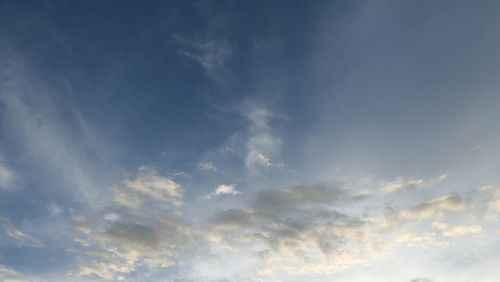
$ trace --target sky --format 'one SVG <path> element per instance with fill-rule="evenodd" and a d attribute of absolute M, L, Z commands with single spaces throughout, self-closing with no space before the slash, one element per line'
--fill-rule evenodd
<path fill-rule="evenodd" d="M 500 1 L 394 1 L 224 1 L 26 1 L 0 0 L 0 281 L 74 282 L 79 281 L 178 281 L 493 282 L 500 276 L 500 37 Z"/>

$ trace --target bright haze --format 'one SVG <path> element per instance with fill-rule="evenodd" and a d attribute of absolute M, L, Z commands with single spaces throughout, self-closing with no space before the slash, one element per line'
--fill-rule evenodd
<path fill-rule="evenodd" d="M 0 281 L 76 282 L 81 281 L 186 281 L 483 282 L 499 281 L 500 273 L 500 1 L 418 1 L 224 1 L 96 1 L 36 1 L 0 0 Z"/>

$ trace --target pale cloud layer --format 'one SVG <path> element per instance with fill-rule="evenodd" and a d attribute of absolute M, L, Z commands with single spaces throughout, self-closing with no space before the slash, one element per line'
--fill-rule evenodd
<path fill-rule="evenodd" d="M 498 75 L 500 40 L 497 33 L 499 4 L 494 3 L 377 1 L 344 2 L 189 1 L 134 4 L 65 5 L 50 0 L 30 5 L 7 0 L 0 11 L 0 281 L 80 282 L 99 281 L 190 281 L 447 282 L 496 282 L 500 276 L 500 155 Z"/>

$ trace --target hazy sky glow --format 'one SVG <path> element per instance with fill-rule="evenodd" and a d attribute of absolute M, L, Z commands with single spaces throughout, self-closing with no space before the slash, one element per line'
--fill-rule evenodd
<path fill-rule="evenodd" d="M 500 278 L 500 19 L 500 1 L 84 1 L 0 1 L 0 281 L 64 282 L 69 281 L 202 281 L 495 282 Z"/>

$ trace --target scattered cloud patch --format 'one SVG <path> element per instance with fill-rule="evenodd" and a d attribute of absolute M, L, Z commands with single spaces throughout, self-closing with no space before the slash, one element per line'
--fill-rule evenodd
<path fill-rule="evenodd" d="M 203 171 L 210 172 L 214 172 L 218 171 L 217 167 L 211 162 L 207 161 L 206 162 L 202 162 L 198 163 L 198 168 Z"/>
<path fill-rule="evenodd" d="M 246 165 L 247 167 L 264 166 L 271 166 L 271 162 L 270 158 L 261 153 L 254 151 L 250 151 L 247 157 L 246 161 Z"/>
<path fill-rule="evenodd" d="M 126 280 L 139 268 L 146 268 L 152 271 L 173 266 L 178 257 L 188 252 L 189 247 L 202 240 L 197 229 L 186 223 L 177 209 L 183 205 L 183 191 L 178 183 L 174 182 L 171 178 L 160 175 L 156 169 L 149 167 L 141 167 L 135 177 L 125 179 L 114 187 L 115 199 L 103 212 L 95 214 L 81 214 L 73 217 L 73 225 L 75 233 L 75 241 L 80 247 L 77 252 L 80 262 L 77 270 L 72 273 L 77 277 L 89 277 L 112 281 Z M 165 203 L 172 205 L 174 209 L 169 208 Z"/>
<path fill-rule="evenodd" d="M 183 203 L 182 189 L 180 185 L 168 177 L 159 175 L 155 168 L 140 167 L 137 176 L 133 178 L 125 180 L 114 188 L 116 201 L 126 206 L 133 208 L 138 208 L 142 201 L 149 199 L 152 200 L 171 203 L 175 207 L 180 207 Z"/>

